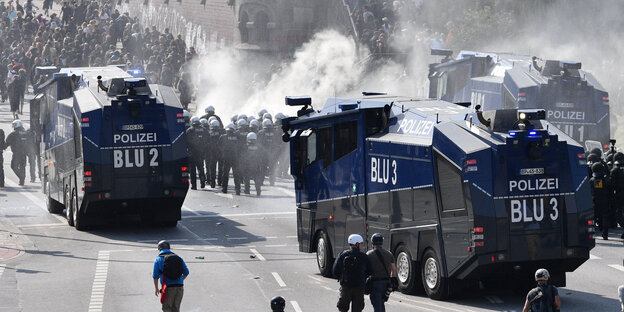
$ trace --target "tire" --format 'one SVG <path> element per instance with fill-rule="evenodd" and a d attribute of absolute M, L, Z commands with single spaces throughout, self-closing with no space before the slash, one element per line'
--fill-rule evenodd
<path fill-rule="evenodd" d="M 76 229 L 76 230 L 83 231 L 87 229 L 88 227 L 87 219 L 83 212 L 81 211 L 76 202 L 76 194 L 74 190 L 72 193 L 72 202 L 74 202 L 73 207 L 74 207 L 73 212 L 74 225 Z"/>
<path fill-rule="evenodd" d="M 75 221 L 74 211 L 75 213 L 75 200 L 73 200 L 73 196 L 69 195 L 69 192 L 65 192 L 65 199 L 66 207 L 65 212 L 66 210 L 66 216 L 67 222 L 69 226 L 74 226 L 75 224 L 74 219 Z"/>
<path fill-rule="evenodd" d="M 48 196 L 46 203 L 47 210 L 51 213 L 57 214 L 58 213 L 62 213 L 63 207 L 63 205 L 59 203 L 55 200 L 50 197 L 47 191 L 46 193 Z M 49 189 L 49 183 L 47 183 L 46 187 L 48 191 Z"/>
<path fill-rule="evenodd" d="M 320 272 L 322 276 L 327 277 L 333 277 L 332 267 L 334 262 L 332 249 L 331 244 L 325 232 L 320 232 L 317 239 L 316 244 L 316 248 L 317 264 Z"/>
<path fill-rule="evenodd" d="M 419 268 L 414 261 L 408 248 L 404 245 L 399 245 L 395 252 L 396 256 L 395 262 L 397 267 L 398 290 L 405 294 L 412 294 L 416 292 L 421 289 L 419 277 Z"/>
<path fill-rule="evenodd" d="M 431 299 L 440 300 L 447 298 L 449 294 L 448 288 L 449 290 L 448 280 L 442 277 L 442 271 L 441 262 L 436 252 L 429 248 L 424 254 L 422 261 L 422 270 L 421 268 L 422 284 L 426 293 Z"/>

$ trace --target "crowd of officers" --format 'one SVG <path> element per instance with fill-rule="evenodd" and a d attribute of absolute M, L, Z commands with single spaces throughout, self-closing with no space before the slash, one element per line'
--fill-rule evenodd
<path fill-rule="evenodd" d="M 620 227 L 624 228 L 624 153 L 616 151 L 612 140 L 612 147 L 603 155 L 601 148 L 596 148 L 592 149 L 587 157 L 587 161 L 589 166 L 590 181 L 594 206 L 595 222 L 602 234 L 603 239 L 608 240 L 608 232 L 610 228 L 615 228 L 619 222 Z M 620 238 L 624 239 L 624 232 Z"/>
<path fill-rule="evenodd" d="M 197 178 L 202 189 L 209 184 L 212 188 L 221 187 L 223 193 L 227 193 L 229 180 L 229 174 L 232 170 L 236 195 L 241 195 L 241 185 L 244 185 L 244 194 L 250 194 L 250 185 L 253 180 L 257 196 L 261 196 L 261 188 L 265 178 L 269 177 L 270 184 L 274 185 L 276 177 L 287 177 L 288 161 L 287 144 L 282 141 L 281 120 L 287 117 L 280 113 L 273 116 L 265 109 L 260 110 L 257 117 L 252 115 L 248 116 L 243 114 L 232 116 L 231 122 L 225 125 L 221 118 L 215 114 L 214 106 L 207 106 L 205 110 L 205 115 L 190 117 L 189 111 L 184 111 L 184 116 L 187 120 L 187 127 L 186 134 L 189 152 L 189 165 L 191 189 L 197 190 Z"/>

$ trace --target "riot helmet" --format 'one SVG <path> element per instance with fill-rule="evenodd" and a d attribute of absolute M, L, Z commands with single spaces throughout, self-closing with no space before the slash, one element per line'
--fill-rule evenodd
<path fill-rule="evenodd" d="M 220 126 L 220 124 L 218 120 L 215 119 L 209 122 L 209 127 L 211 130 L 215 130 L 219 128 Z"/>
<path fill-rule="evenodd" d="M 192 125 L 199 125 L 200 123 L 200 118 L 197 116 L 192 116 L 190 120 Z"/>
<path fill-rule="evenodd" d="M 183 110 L 183 118 L 190 118 L 190 114 L 188 110 Z"/>
<path fill-rule="evenodd" d="M 203 118 L 201 118 L 200 121 L 201 125 L 205 127 L 208 127 L 209 125 L 209 121 L 207 119 Z"/>
<path fill-rule="evenodd" d="M 624 164 L 624 153 L 620 152 L 616 152 L 618 153 L 615 153 L 613 158 L 615 166 L 623 166 Z"/>
<path fill-rule="evenodd" d="M 235 130 L 235 125 L 232 123 L 230 123 L 226 125 L 225 129 L 227 132 L 231 132 Z"/>
<path fill-rule="evenodd" d="M 247 115 L 245 114 L 241 114 L 237 116 L 239 117 L 238 118 L 237 120 L 243 119 L 247 120 Z"/>
<path fill-rule="evenodd" d="M 605 174 L 606 170 L 605 166 L 601 163 L 599 162 L 597 162 L 593 164 L 591 168 L 592 172 L 592 176 L 595 178 L 603 178 Z"/>
<path fill-rule="evenodd" d="M 359 243 L 361 243 L 360 244 L 364 242 L 363 238 L 358 234 L 352 234 L 348 237 L 348 241 L 349 245 L 355 245 Z"/>
<path fill-rule="evenodd" d="M 274 127 L 273 126 L 273 124 L 271 120 L 269 119 L 264 119 L 262 122 L 262 127 L 265 129 Z"/>
<path fill-rule="evenodd" d="M 12 124 L 13 129 L 23 128 L 23 124 L 21 120 L 17 119 L 13 121 Z"/>
<path fill-rule="evenodd" d="M 215 108 L 211 105 L 210 105 L 205 108 L 205 112 L 206 114 L 210 114 L 211 115 L 215 113 Z"/>
<path fill-rule="evenodd" d="M 599 157 L 602 157 L 602 150 L 599 148 L 593 148 L 590 152 L 591 154 L 595 154 Z"/>
<path fill-rule="evenodd" d="M 256 130 L 258 130 L 260 127 L 260 122 L 258 120 L 254 119 L 250 121 L 250 127 Z"/>
<path fill-rule="evenodd" d="M 211 122 L 213 121 L 211 120 L 219 120 L 214 116 L 210 116 L 208 119 L 209 124 Z"/>
<path fill-rule="evenodd" d="M 538 281 L 545 281 L 549 280 L 550 276 L 549 272 L 547 269 L 541 268 L 535 272 L 535 280 Z"/>
<path fill-rule="evenodd" d="M 242 118 L 238 120 L 236 124 L 239 129 L 242 127 L 248 126 L 247 125 L 247 120 Z"/>
<path fill-rule="evenodd" d="M 590 165 L 597 162 L 600 162 L 601 159 L 600 158 L 598 155 L 592 153 L 588 155 L 587 160 L 588 164 L 590 164 Z"/>
<path fill-rule="evenodd" d="M 265 113 L 262 117 L 263 120 L 267 119 L 272 120 L 272 115 L 269 113 Z"/>
<path fill-rule="evenodd" d="M 263 117 L 268 111 L 265 109 L 263 108 L 259 110 L 258 113 L 258 118 L 263 118 Z"/>
<path fill-rule="evenodd" d="M 238 119 L 238 115 L 236 114 L 232 116 L 230 120 L 233 122 L 231 123 L 235 123 Z"/>
<path fill-rule="evenodd" d="M 614 156 L 614 154 L 610 153 L 612 154 L 608 154 L 607 158 L 606 156 L 606 161 L 609 168 L 610 170 L 613 166 Z"/>
<path fill-rule="evenodd" d="M 251 121 L 256 119 L 256 117 L 252 115 L 248 116 L 247 119 L 248 123 L 252 122 Z"/>
<path fill-rule="evenodd" d="M 283 297 L 279 296 L 273 298 L 270 303 L 271 309 L 271 310 L 277 312 L 284 311 L 285 307 L 285 300 Z"/>
<path fill-rule="evenodd" d="M 165 249 L 170 249 L 170 244 L 169 242 L 165 240 L 162 240 L 158 242 L 157 247 L 159 251 L 161 251 Z"/>
<path fill-rule="evenodd" d="M 371 243 L 374 245 L 382 245 L 383 243 L 384 238 L 382 234 L 378 233 L 376 233 L 372 235 L 371 239 Z"/>
<path fill-rule="evenodd" d="M 249 144 L 255 144 L 257 137 L 256 133 L 252 132 L 249 132 L 246 137 L 248 145 Z"/>

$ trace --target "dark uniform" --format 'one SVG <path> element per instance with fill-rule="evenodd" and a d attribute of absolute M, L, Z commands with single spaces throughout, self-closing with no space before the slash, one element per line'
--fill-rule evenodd
<path fill-rule="evenodd" d="M 619 152 L 614 155 L 614 166 L 611 172 L 610 177 L 612 186 L 614 193 L 612 203 L 612 205 L 614 208 L 616 216 L 615 220 L 619 223 L 620 227 L 624 228 L 624 154 Z M 624 239 L 624 232 L 621 237 Z"/>
<path fill-rule="evenodd" d="M 34 183 L 38 173 L 40 178 L 40 174 L 39 172 L 37 162 L 38 164 L 38 150 L 36 140 L 36 136 L 35 132 L 31 129 L 27 130 L 28 138 L 26 149 L 27 149 L 27 156 L 31 181 L 33 183 Z"/>
<path fill-rule="evenodd" d="M 608 230 L 612 222 L 611 203 L 611 194 L 613 193 L 610 182 L 606 175 L 605 169 L 601 163 L 596 163 L 592 165 L 593 175 L 590 182 L 594 206 L 595 218 L 604 239 L 608 239 Z"/>
<path fill-rule="evenodd" d="M 263 166 L 264 172 L 264 176 L 268 176 L 269 178 L 270 185 L 274 185 L 275 181 L 276 172 L 275 168 L 279 157 L 274 157 L 275 151 L 278 151 L 282 146 L 282 142 L 280 137 L 276 133 L 274 129 L 272 127 L 268 128 L 264 128 L 258 132 L 258 145 L 262 148 L 264 155 L 264 162 Z"/>
<path fill-rule="evenodd" d="M 215 188 L 215 180 L 221 181 L 221 178 L 218 173 L 222 172 L 222 167 L 217 173 L 217 164 L 221 167 L 223 162 L 220 160 L 221 154 L 219 148 L 219 140 L 223 132 L 218 129 L 208 129 L 207 144 L 208 147 L 206 153 L 206 169 L 207 183 L 213 188 Z"/>
<path fill-rule="evenodd" d="M 235 133 L 233 129 L 227 129 L 225 134 L 222 135 L 219 140 L 219 145 L 223 162 L 223 169 L 221 172 L 221 184 L 223 193 L 227 193 L 230 168 L 233 171 L 236 194 L 240 196 L 240 186 L 242 181 L 240 164 L 239 160 L 241 148 L 241 140 L 237 133 Z"/>
<path fill-rule="evenodd" d="M 223 130 L 223 125 L 224 125 L 221 120 L 219 116 L 213 113 L 206 113 L 206 114 L 201 117 L 201 118 L 209 120 L 210 118 L 214 116 L 219 122 L 220 125 Z"/>
<path fill-rule="evenodd" d="M 189 146 L 189 166 L 192 189 L 197 189 L 196 182 L 196 169 L 199 173 L 201 188 L 204 188 L 206 179 L 203 167 L 203 159 L 204 153 L 203 148 L 206 146 L 207 132 L 204 127 L 198 124 L 193 124 L 186 132 L 187 139 Z"/>
<path fill-rule="evenodd" d="M 3 152 L 6 147 L 5 139 L 5 135 L 4 131 L 0 128 L 0 187 L 4 187 L 4 179 L 5 181 L 4 172 L 4 168 L 3 164 L 4 164 Z"/>
<path fill-rule="evenodd" d="M 238 137 L 239 151 L 243 152 L 246 148 L 247 135 L 250 131 L 249 126 L 245 125 L 243 126 L 239 126 L 239 129 L 235 132 Z M 242 165 L 238 166 L 239 171 L 233 170 L 234 178 L 238 175 L 241 183 L 248 180 L 246 169 L 241 162 Z M 245 189 L 245 195 L 250 193 L 249 189 Z M 239 156 L 239 160 L 242 160 L 242 152 Z M 239 192 L 236 193 L 239 194 Z"/>
<path fill-rule="evenodd" d="M 367 256 L 356 247 L 352 247 L 351 249 L 343 251 L 334 262 L 333 269 L 333 275 L 339 279 L 340 283 L 340 297 L 337 305 L 338 311 L 349 311 L 349 304 L 351 304 L 351 312 L 357 312 L 362 311 L 364 307 L 364 290 L 366 278 L 372 274 L 373 270 Z M 358 260 L 361 266 L 361 279 L 359 285 L 351 285 L 345 281 L 345 277 L 343 275 L 343 264 L 346 257 L 350 254 L 354 255 Z"/>
<path fill-rule="evenodd" d="M 19 127 L 9 134 L 6 139 L 6 144 L 5 148 L 10 146 L 13 154 L 11 162 L 11 167 L 19 179 L 19 185 L 24 185 L 25 173 L 26 160 L 27 154 L 27 148 L 29 140 L 29 136 L 27 131 L 23 127 Z"/>
<path fill-rule="evenodd" d="M 264 172 L 263 168 L 261 164 L 265 163 L 263 151 L 260 148 L 255 140 L 247 140 L 243 156 L 244 175 L 245 193 L 248 194 L 250 193 L 250 180 L 254 181 L 257 196 L 261 196 L 261 188 L 264 178 Z"/>

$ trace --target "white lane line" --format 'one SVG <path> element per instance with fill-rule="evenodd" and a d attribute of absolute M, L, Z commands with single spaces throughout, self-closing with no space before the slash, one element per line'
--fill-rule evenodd
<path fill-rule="evenodd" d="M 266 212 L 262 213 L 249 213 L 227 214 L 209 215 L 193 216 L 189 216 L 182 218 L 184 219 L 195 218 L 221 218 L 238 217 L 259 216 L 280 215 L 293 215 L 297 213 L 295 212 Z"/>
<path fill-rule="evenodd" d="M 300 307 L 297 302 L 298 301 L 290 301 L 290 303 L 291 303 L 293 307 L 296 312 L 302 312 L 302 311 Z"/>
<path fill-rule="evenodd" d="M 277 272 L 273 272 L 271 273 L 277 282 L 280 287 L 286 287 L 286 285 L 283 280 Z"/>
<path fill-rule="evenodd" d="M 285 247 L 288 245 L 286 244 L 278 244 L 276 245 L 266 245 L 262 247 L 265 247 L 269 248 L 280 247 Z"/>
<path fill-rule="evenodd" d="M 98 254 L 98 259 L 96 265 L 96 269 L 93 283 L 92 288 L 92 292 L 89 305 L 88 311 L 95 312 L 101 312 L 103 309 L 105 291 L 110 255 L 110 251 L 100 251 Z"/>
<path fill-rule="evenodd" d="M 247 237 L 227 237 L 227 240 L 246 240 L 249 238 Z"/>
<path fill-rule="evenodd" d="M 292 191 L 279 187 L 274 187 L 276 188 L 271 188 L 278 191 L 286 195 L 291 197 L 295 197 L 295 193 L 296 192 Z"/>
<path fill-rule="evenodd" d="M 617 264 L 611 264 L 613 265 L 608 265 L 608 266 L 618 270 L 624 272 L 624 266 Z"/>
<path fill-rule="evenodd" d="M 32 202 L 38 207 L 42 209 L 51 216 L 55 217 L 63 223 L 65 223 L 67 219 L 56 214 L 49 213 L 45 204 L 42 203 L 43 199 L 36 196 L 28 192 L 21 192 L 19 193 L 28 199 Z M 22 187 L 18 185 L 18 184 L 9 179 L 6 179 L 5 182 L 13 187 L 20 188 Z M 38 193 L 41 194 L 43 193 Z"/>
<path fill-rule="evenodd" d="M 182 208 L 194 214 L 195 215 L 200 216 L 202 215 L 198 212 L 185 205 L 184 204 Z"/>
<path fill-rule="evenodd" d="M 219 239 L 217 238 L 202 238 L 198 240 L 205 241 L 216 241 Z"/>
<path fill-rule="evenodd" d="M 17 225 L 15 226 L 19 228 L 38 227 L 48 227 L 63 226 L 67 226 L 66 223 L 50 223 L 46 224 L 29 224 Z"/>
<path fill-rule="evenodd" d="M 286 238 L 297 238 L 297 236 L 286 236 Z"/>
<path fill-rule="evenodd" d="M 1 278 L 5 270 L 5 266 L 4 265 L 0 265 L 0 276 Z"/>
<path fill-rule="evenodd" d="M 590 260 L 601 260 L 602 258 L 598 256 L 591 254 L 590 255 Z"/>
<path fill-rule="evenodd" d="M 214 192 L 216 193 L 212 193 L 215 195 L 221 197 L 227 198 L 232 200 L 233 199 L 233 195 L 231 194 L 225 194 L 221 192 Z"/>
<path fill-rule="evenodd" d="M 257 258 L 262 261 L 266 261 L 266 259 L 255 249 L 250 249 L 250 250 L 256 257 Z"/>

